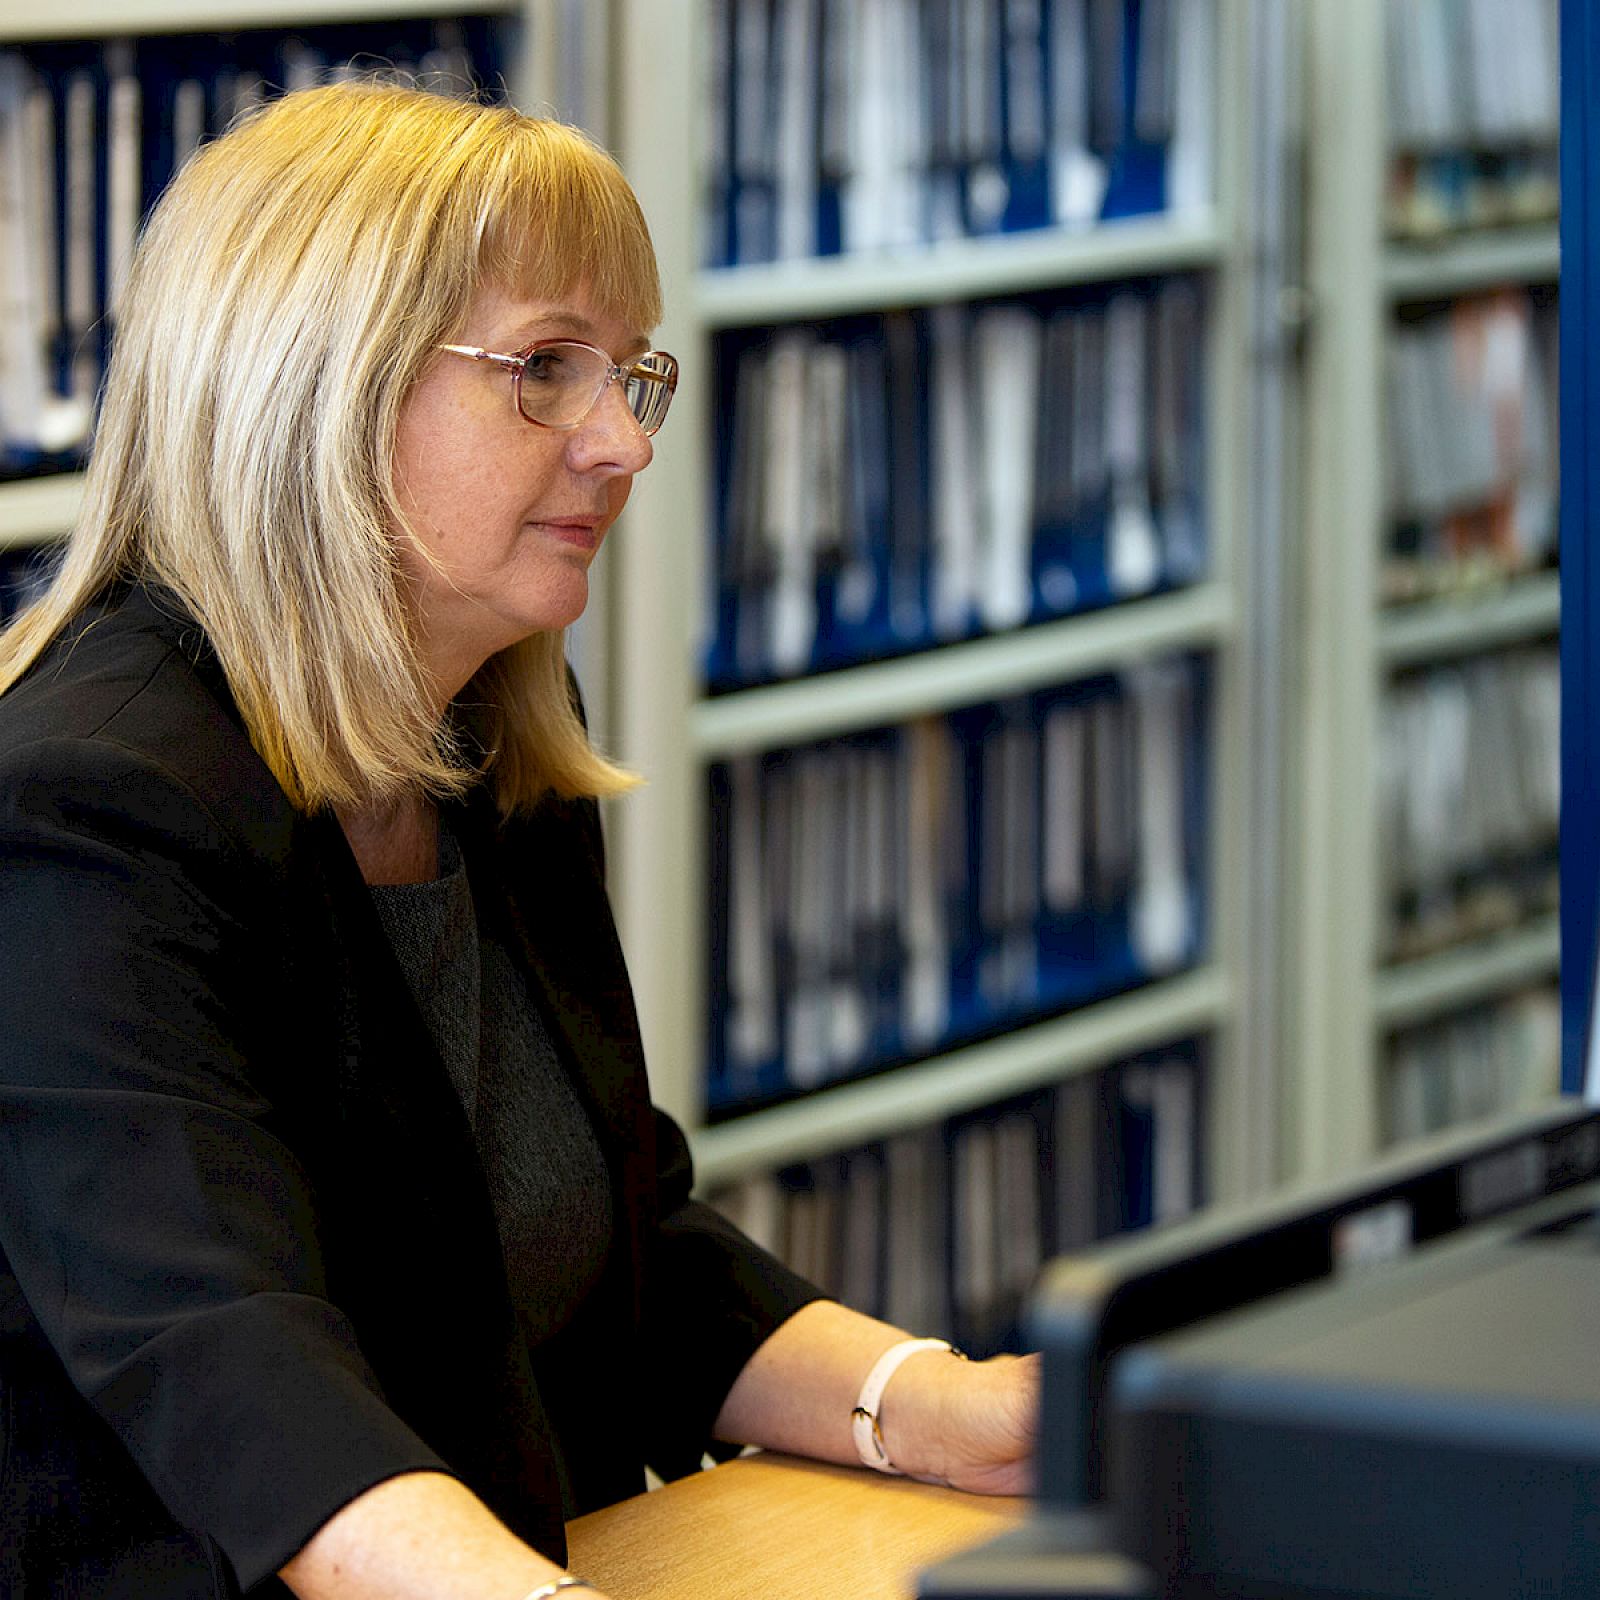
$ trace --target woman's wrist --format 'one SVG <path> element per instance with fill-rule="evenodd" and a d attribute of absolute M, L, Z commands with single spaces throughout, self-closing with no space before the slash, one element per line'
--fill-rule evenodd
<path fill-rule="evenodd" d="M 562 1568 L 515 1537 L 458 1479 L 435 1471 L 417 1471 L 381 1481 L 336 1512 L 278 1575 L 300 1600 L 427 1600 L 442 1594 L 483 1594 L 521 1600 L 565 1575 Z M 586 1591 L 575 1588 L 572 1600 L 586 1600 Z"/>
<path fill-rule="evenodd" d="M 935 1338 L 911 1338 L 895 1342 L 878 1358 L 867 1374 L 851 1414 L 852 1435 L 860 1461 L 864 1466 L 891 1475 L 904 1475 L 905 1467 L 889 1452 L 881 1423 L 883 1397 L 890 1381 L 907 1361 L 922 1353 L 960 1355 L 948 1341 Z"/>
<path fill-rule="evenodd" d="M 877 1435 L 894 1472 L 920 1479 L 945 1481 L 950 1427 L 963 1390 L 971 1381 L 975 1365 L 951 1345 L 929 1342 L 906 1356 L 882 1391 L 877 1410 Z"/>

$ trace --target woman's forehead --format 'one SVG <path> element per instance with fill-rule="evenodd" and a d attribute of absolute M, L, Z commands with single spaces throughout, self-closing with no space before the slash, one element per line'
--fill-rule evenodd
<path fill-rule="evenodd" d="M 491 283 L 482 287 L 474 297 L 467 315 L 475 333 L 521 347 L 542 339 L 568 337 L 610 349 L 619 346 L 646 348 L 648 331 L 631 323 L 621 309 L 597 304 L 585 284 L 551 297 Z"/>

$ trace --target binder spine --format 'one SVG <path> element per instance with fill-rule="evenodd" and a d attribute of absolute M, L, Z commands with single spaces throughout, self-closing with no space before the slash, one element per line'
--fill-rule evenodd
<path fill-rule="evenodd" d="M 1384 598 L 1394 604 L 1475 590 L 1553 566 L 1556 559 L 1559 469 L 1557 446 L 1556 296 L 1554 286 L 1507 289 L 1407 307 L 1391 331 L 1387 354 L 1388 407 L 1394 444 L 1389 471 L 1390 532 L 1383 573 Z"/>
<path fill-rule="evenodd" d="M 1388 916 L 1381 954 L 1396 962 L 1431 954 L 1466 940 L 1511 930 L 1556 910 L 1559 890 L 1560 664 L 1554 641 L 1424 667 L 1398 676 L 1383 702 L 1379 772 L 1380 853 Z"/>
<path fill-rule="evenodd" d="M 710 954 L 707 1113 L 715 1121 L 843 1079 L 881 1071 L 1124 991 L 1194 964 L 1206 947 L 1207 659 L 1185 656 L 920 720 L 712 765 L 709 775 L 708 912 Z"/>
<path fill-rule="evenodd" d="M 704 133 L 703 260 L 714 268 L 835 254 L 913 249 L 938 241 L 1197 209 L 1211 201 L 1217 0 L 867 0 L 721 0 L 707 9 L 709 93 Z"/>
<path fill-rule="evenodd" d="M 1426 1136 L 1463 1122 L 1491 1117 L 1551 1099 L 1558 1092 L 1560 1063 L 1560 994 L 1556 982 L 1520 990 L 1398 1031 L 1386 1042 L 1381 1083 L 1383 1144 L 1388 1145 Z"/>
<path fill-rule="evenodd" d="M 1205 285 L 1182 274 L 1030 296 L 723 334 L 716 348 L 717 437 L 704 677 L 712 694 L 838 668 L 1060 618 L 1199 581 L 1207 570 Z"/>
<path fill-rule="evenodd" d="M 1184 1216 L 1202 1204 L 1207 1190 L 1201 1160 L 1208 1042 L 1187 1038 L 922 1127 L 713 1190 L 708 1199 L 761 1243 L 843 1302 L 923 1335 L 947 1337 L 975 1357 L 1019 1348 L 1025 1302 L 1045 1260 L 1140 1226 Z"/>
<path fill-rule="evenodd" d="M 1387 117 L 1391 149 L 1384 221 L 1392 238 L 1426 240 L 1452 233 L 1555 221 L 1558 206 L 1559 0 L 1420 0 L 1385 8 Z"/>

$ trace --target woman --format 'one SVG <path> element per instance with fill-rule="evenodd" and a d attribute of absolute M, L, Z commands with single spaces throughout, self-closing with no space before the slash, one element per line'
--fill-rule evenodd
<path fill-rule="evenodd" d="M 828 1301 L 693 1200 L 683 1136 L 649 1105 L 633 1006 L 604 895 L 596 802 L 631 781 L 589 747 L 565 674 L 561 632 L 585 606 L 588 568 L 650 454 L 677 369 L 646 340 L 661 310 L 654 261 L 638 205 L 612 163 L 570 129 L 390 87 L 353 83 L 289 96 L 200 153 L 159 204 L 131 273 L 80 522 L 54 588 L 0 640 L 0 1249 L 0 1366 L 8 1459 L 0 1485 L 0 1591 L 185 1597 L 287 1587 L 301 1597 L 524 1596 L 583 1586 L 563 1574 L 563 1519 L 638 1490 L 643 1465 L 687 1471 L 713 1439 L 782 1448 L 1004 1492 L 1024 1486 L 1035 1401 L 1032 1361 L 962 1362 Z"/>

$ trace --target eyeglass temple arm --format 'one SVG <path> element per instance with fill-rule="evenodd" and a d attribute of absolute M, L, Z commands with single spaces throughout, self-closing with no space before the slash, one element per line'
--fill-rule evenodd
<path fill-rule="evenodd" d="M 449 344 L 438 346 L 443 351 L 467 357 L 477 361 L 487 361 L 512 371 L 520 371 L 526 363 L 523 357 L 497 353 L 477 347 Z"/>
<path fill-rule="evenodd" d="M 656 381 L 676 386 L 678 370 L 676 359 L 663 352 L 650 351 L 618 369 L 622 374 L 639 373 Z"/>

